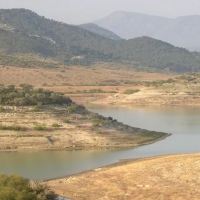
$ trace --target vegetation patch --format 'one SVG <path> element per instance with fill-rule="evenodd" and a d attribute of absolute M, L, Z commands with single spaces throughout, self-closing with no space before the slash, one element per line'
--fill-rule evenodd
<path fill-rule="evenodd" d="M 38 103 L 36 103 L 38 104 L 34 106 L 32 110 L 33 112 L 37 112 L 42 109 L 42 103 L 40 102 Z"/>
<path fill-rule="evenodd" d="M 5 86 L 0 84 L 0 104 L 2 105 L 21 106 L 28 106 L 33 105 L 38 106 L 34 108 L 37 110 L 42 106 L 40 105 L 59 104 L 70 104 L 72 103 L 71 99 L 66 97 L 61 93 L 57 93 L 47 90 L 43 90 L 42 88 L 36 89 L 34 89 L 32 85 L 25 84 L 21 84 L 19 89 L 18 87 L 17 89 L 14 85 Z"/>
<path fill-rule="evenodd" d="M 22 177 L 18 175 L 11 175 L 9 176 L 4 174 L 0 174 L 0 199 L 3 200 L 55 200 L 57 199 L 57 195 L 46 186 L 36 182 L 30 183 L 29 180 L 25 179 Z"/>
<path fill-rule="evenodd" d="M 33 127 L 34 130 L 39 131 L 48 131 L 49 129 L 45 126 L 39 125 L 37 125 Z"/>
<path fill-rule="evenodd" d="M 96 116 L 96 117 L 92 119 L 92 124 L 94 127 L 103 126 L 101 127 L 109 125 L 114 121 L 112 118 L 113 117 L 108 117 L 108 118 L 100 116 Z"/>
<path fill-rule="evenodd" d="M 18 137 L 43 137 L 43 135 L 39 134 L 33 134 L 35 135 L 31 134 L 22 134 L 17 136 Z"/>
<path fill-rule="evenodd" d="M 22 126 L 14 125 L 8 126 L 4 125 L 0 125 L 0 130 L 5 130 L 18 131 L 25 131 L 28 129 L 26 127 Z"/>
<path fill-rule="evenodd" d="M 92 121 L 92 125 L 95 127 L 100 126 L 102 121 L 99 119 L 93 119 Z"/>
<path fill-rule="evenodd" d="M 4 107 L 0 106 L 0 113 L 4 112 L 5 111 Z"/>
<path fill-rule="evenodd" d="M 76 111 L 78 107 L 76 104 L 74 104 L 67 107 L 67 109 L 68 113 L 72 113 Z"/>
<path fill-rule="evenodd" d="M 65 119 L 64 118 L 63 123 L 69 123 L 71 122 L 67 119 Z"/>
<path fill-rule="evenodd" d="M 138 136 L 137 137 L 136 139 L 138 143 L 141 143 L 151 141 L 164 137 L 166 134 L 162 132 L 150 131 L 145 131 Z"/>
<path fill-rule="evenodd" d="M 132 94 L 136 93 L 140 91 L 139 89 L 128 89 L 124 91 L 124 94 Z"/>
<path fill-rule="evenodd" d="M 86 94 L 89 93 L 87 94 L 96 93 L 118 93 L 115 91 L 104 91 L 101 89 L 91 89 L 89 90 L 77 90 L 73 92 L 72 91 L 70 92 L 66 92 L 66 94 Z"/>
<path fill-rule="evenodd" d="M 61 126 L 59 124 L 55 123 L 53 123 L 52 126 L 54 128 L 59 128 Z"/>
<path fill-rule="evenodd" d="M 97 134 L 101 134 L 103 132 L 99 131 L 94 132 Z"/>

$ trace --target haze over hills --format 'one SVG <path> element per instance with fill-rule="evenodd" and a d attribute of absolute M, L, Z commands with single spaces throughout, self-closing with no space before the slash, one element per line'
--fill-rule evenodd
<path fill-rule="evenodd" d="M 76 26 L 66 24 L 42 17 L 31 11 L 23 9 L 12 9 L 10 10 L 0 10 L 0 64 L 18 65 L 27 66 L 42 66 L 46 67 L 54 65 L 58 65 L 62 64 L 67 65 L 83 65 L 88 66 L 97 62 L 110 62 L 127 64 L 130 67 L 134 69 L 154 71 L 157 70 L 161 71 L 164 70 L 175 72 L 200 71 L 200 54 L 196 52 L 192 53 L 182 48 L 177 48 L 165 42 L 147 37 L 142 37 L 129 40 L 119 40 L 117 41 L 100 36 Z M 34 56 L 40 56 L 43 60 L 36 61 Z M 46 60 L 50 58 L 54 61 L 49 64 Z M 30 53 L 32 59 L 30 61 Z M 27 53 L 29 56 L 27 59 Z"/>
<path fill-rule="evenodd" d="M 119 37 L 119 36 L 112 32 L 97 25 L 92 23 L 88 23 L 86 24 L 82 24 L 78 26 L 86 30 L 87 30 L 96 34 L 104 37 L 107 38 L 115 40 L 119 40 L 123 39 Z"/>
<path fill-rule="evenodd" d="M 200 16 L 196 15 L 192 16 L 186 16 L 175 18 L 175 19 L 149 15 L 145 14 L 128 12 L 117 11 L 104 18 L 94 22 L 96 24 L 117 34 L 122 38 L 126 39 L 130 39 L 143 36 L 147 36 L 164 41 L 176 46 L 186 48 L 192 50 L 200 50 Z"/>

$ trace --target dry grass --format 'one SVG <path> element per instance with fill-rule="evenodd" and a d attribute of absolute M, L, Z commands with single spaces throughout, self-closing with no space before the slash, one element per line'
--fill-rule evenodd
<path fill-rule="evenodd" d="M 64 92 L 68 93 L 72 92 L 88 90 L 95 89 L 102 89 L 104 93 L 78 94 L 66 94 L 69 96 L 75 101 L 82 104 L 89 103 L 101 99 L 103 99 L 114 94 L 109 92 L 123 93 L 127 89 L 140 89 L 145 87 L 137 86 L 132 86 L 129 84 L 125 84 L 130 82 L 164 80 L 176 77 L 175 75 L 154 73 L 138 72 L 131 70 L 119 70 L 124 66 L 112 66 L 118 69 L 114 69 L 108 68 L 109 65 L 105 64 L 97 64 L 89 68 L 85 67 L 61 67 L 56 69 L 34 68 L 26 68 L 6 66 L 0 66 L 0 84 L 10 85 L 9 84 L 19 85 L 23 83 L 27 83 L 33 85 L 37 87 L 41 87 L 52 90 L 58 92 Z"/>
<path fill-rule="evenodd" d="M 137 72 L 129 70 L 120 70 L 120 66 L 116 66 L 116 69 L 107 68 L 107 64 L 103 64 L 97 64 L 89 68 L 76 66 L 72 67 L 62 67 L 55 69 L 34 68 L 34 69 L 15 67 L 0 67 L 0 84 L 4 84 L 6 85 L 13 84 L 18 85 L 22 83 L 26 83 L 31 84 L 37 87 L 41 87 L 58 92 L 64 92 L 76 102 L 80 104 L 94 103 L 101 104 L 113 104 L 122 105 L 126 104 L 133 105 L 200 105 L 200 94 L 199 75 L 178 76 L 169 74 L 150 73 L 142 72 Z M 170 78 L 177 78 L 176 83 L 166 84 L 156 87 L 146 87 L 143 85 L 138 85 L 124 84 L 126 83 L 147 81 L 166 80 Z M 139 89 L 140 91 L 134 94 L 126 95 L 122 93 L 128 89 L 134 90 Z M 92 89 L 101 89 L 104 93 L 88 93 L 84 92 Z M 193 81 L 188 81 L 188 78 L 197 78 Z"/>
<path fill-rule="evenodd" d="M 127 70 L 118 70 L 110 69 L 106 68 L 105 64 L 100 64 L 89 68 L 85 67 L 63 67 L 55 69 L 35 68 L 34 69 L 17 67 L 5 66 L 4 67 L 0 66 L 0 83 L 5 85 L 12 84 L 18 85 L 22 83 L 26 83 L 31 84 L 35 86 L 41 86 L 45 84 L 53 86 L 72 85 L 93 85 L 106 84 L 104 85 L 114 84 L 116 81 L 119 85 L 125 81 L 141 81 L 146 80 L 146 81 L 167 79 L 175 76 L 173 75 L 153 73 L 138 72 Z"/>
<path fill-rule="evenodd" d="M 200 154 L 195 155 L 174 155 L 150 158 L 133 161 L 126 161 L 113 166 L 105 167 L 77 175 L 57 180 L 49 181 L 48 184 L 52 189 L 60 195 L 68 197 L 74 200 L 123 200 L 176 200 L 200 200 L 200 173 L 199 169 L 200 165 Z"/>

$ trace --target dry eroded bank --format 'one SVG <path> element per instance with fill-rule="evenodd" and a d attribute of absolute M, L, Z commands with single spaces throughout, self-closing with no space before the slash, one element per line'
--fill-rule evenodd
<path fill-rule="evenodd" d="M 0 149 L 3 150 L 32 149 L 74 149 L 97 148 L 102 148 L 125 147 L 136 146 L 144 144 L 151 143 L 164 138 L 170 134 L 154 132 L 132 127 L 116 121 L 111 118 L 112 117 L 107 118 L 88 111 L 82 106 L 73 107 L 55 106 L 44 106 L 38 110 L 31 106 L 29 107 L 4 107 L 3 111 L 0 114 Z"/>
<path fill-rule="evenodd" d="M 192 155 L 174 155 L 150 158 L 133 161 L 127 161 L 111 166 L 105 167 L 87 172 L 85 173 L 61 179 L 54 180 L 47 182 L 51 189 L 58 193 L 59 195 L 66 196 L 75 200 L 107 200 L 105 199 L 114 200 L 128 200 L 132 199 L 137 200 L 176 200 L 174 199 L 183 200 L 200 200 L 200 154 L 194 154 Z"/>

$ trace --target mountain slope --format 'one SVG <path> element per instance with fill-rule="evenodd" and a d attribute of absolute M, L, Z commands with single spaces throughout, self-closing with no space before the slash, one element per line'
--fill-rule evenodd
<path fill-rule="evenodd" d="M 59 49 L 55 47 L 57 46 L 51 43 L 46 41 L 42 38 L 38 37 L 33 37 L 22 35 L 21 34 L 16 32 L 14 33 L 6 30 L 0 29 L 0 39 L 1 49 L 1 53 L 7 54 L 27 53 L 25 54 L 32 53 L 36 53 L 46 56 L 55 57 L 57 53 L 58 55 Z"/>
<path fill-rule="evenodd" d="M 86 30 L 87 30 L 96 34 L 104 37 L 107 38 L 115 40 L 121 40 L 121 38 L 119 36 L 112 32 L 97 25 L 92 23 L 88 23 L 86 24 L 82 24 L 78 26 Z"/>
<path fill-rule="evenodd" d="M 146 36 L 150 36 L 151 38 L 153 31 L 158 32 L 156 31 L 160 28 L 159 27 L 158 25 L 162 25 L 164 23 L 166 24 L 170 21 L 166 18 L 152 16 L 144 14 L 127 12 L 116 11 L 107 17 L 104 18 L 94 22 L 96 24 L 102 27 L 112 31 L 117 34 L 121 37 L 125 39 L 132 39 L 137 37 Z"/>
<path fill-rule="evenodd" d="M 47 19 L 38 15 L 31 11 L 23 9 L 13 9 L 9 10 L 0 10 L 0 23 L 5 24 L 10 27 L 15 31 L 18 31 L 25 34 L 30 36 L 34 36 L 42 38 L 48 38 L 48 39 L 61 47 L 65 47 L 66 48 L 75 55 L 78 55 L 84 52 L 85 53 L 90 52 L 91 47 L 101 49 L 101 46 L 99 46 L 99 43 L 106 44 L 112 43 L 112 40 L 106 39 L 102 37 L 90 32 L 76 26 L 66 24 Z"/>
<path fill-rule="evenodd" d="M 131 40 L 123 41 L 124 42 L 120 41 L 118 43 L 118 49 L 116 46 L 116 50 L 118 54 L 119 55 L 126 60 L 131 60 L 149 68 L 152 68 L 152 66 L 157 69 L 178 72 L 199 71 L 200 61 L 200 54 L 198 53 L 192 53 L 187 50 L 182 48 L 174 47 L 174 46 L 162 41 L 147 37 L 139 37 L 141 38 L 136 38 Z"/>
<path fill-rule="evenodd" d="M 76 26 L 66 24 L 52 20 L 46 19 L 28 10 L 22 9 L 14 9 L 10 10 L 0 10 L 0 55 L 0 64 L 13 64 L 17 63 L 17 65 L 27 66 L 27 54 L 31 54 L 32 58 L 31 62 L 28 66 L 32 66 L 36 63 L 33 55 L 37 55 L 42 56 L 44 63 L 36 62 L 41 66 L 47 67 L 46 58 L 52 59 L 51 66 L 55 61 L 57 65 L 61 64 L 70 65 L 90 65 L 96 62 L 115 62 L 128 64 L 128 67 L 146 70 L 167 70 L 175 72 L 200 71 L 200 54 L 196 53 L 193 53 L 181 48 L 177 48 L 165 42 L 147 37 L 142 37 L 129 40 L 119 40 L 117 41 L 100 36 Z M 22 53 L 25 58 L 22 59 Z"/>
<path fill-rule="evenodd" d="M 135 38 L 137 37 L 146 36 L 161 40 L 167 42 L 176 46 L 182 47 L 194 50 L 200 50 L 200 16 L 189 16 L 179 17 L 175 19 L 161 17 L 138 13 L 134 13 L 117 11 L 106 17 L 100 20 L 94 22 L 94 23 L 115 33 L 121 37 L 127 39 Z"/>

